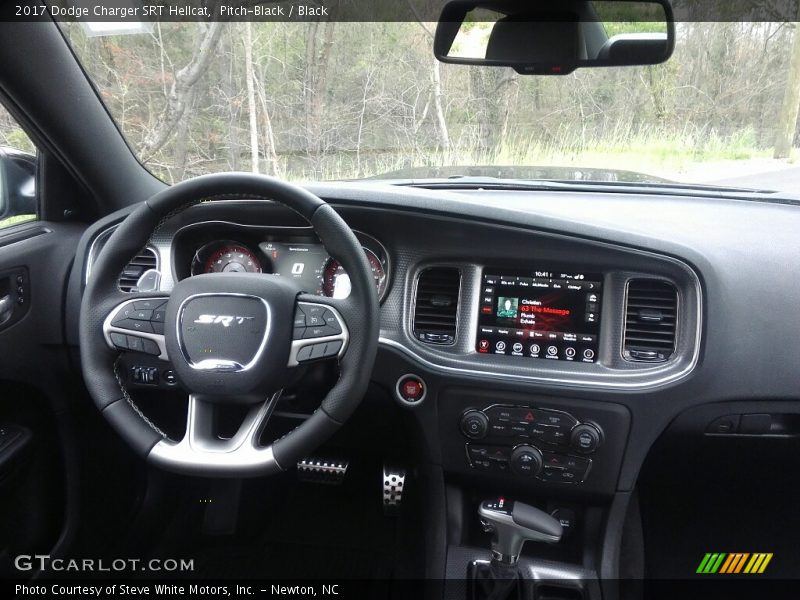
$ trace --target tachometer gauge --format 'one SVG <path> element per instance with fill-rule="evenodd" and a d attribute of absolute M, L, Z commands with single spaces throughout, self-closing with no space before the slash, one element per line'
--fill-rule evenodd
<path fill-rule="evenodd" d="M 322 293 L 326 296 L 336 298 L 345 298 L 349 296 L 351 289 L 351 283 L 349 277 L 339 262 L 335 259 L 331 257 L 326 262 L 323 270 L 322 281 Z M 382 295 L 386 287 L 386 273 L 383 265 L 375 253 L 367 248 L 363 248 L 371 268 L 379 299 Z"/>
<path fill-rule="evenodd" d="M 259 273 L 263 270 L 260 262 L 253 252 L 243 245 L 225 243 L 210 254 L 203 264 L 203 273 L 231 272 L 242 272 Z"/>

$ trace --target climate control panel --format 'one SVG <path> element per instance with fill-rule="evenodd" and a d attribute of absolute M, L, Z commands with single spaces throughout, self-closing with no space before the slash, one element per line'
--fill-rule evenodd
<path fill-rule="evenodd" d="M 586 479 L 591 469 L 592 461 L 588 456 L 594 453 L 603 442 L 603 433 L 599 425 L 589 422 L 581 422 L 570 414 L 562 411 L 514 405 L 494 405 L 481 409 L 468 409 L 461 414 L 459 425 L 461 433 L 470 441 L 465 444 L 466 458 L 469 466 L 475 470 L 535 478 L 546 482 L 579 483 Z"/>

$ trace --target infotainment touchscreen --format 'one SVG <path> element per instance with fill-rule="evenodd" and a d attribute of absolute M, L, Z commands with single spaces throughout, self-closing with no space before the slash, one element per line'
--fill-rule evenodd
<path fill-rule="evenodd" d="M 479 353 L 593 363 L 597 358 L 602 284 L 602 275 L 595 273 L 571 272 L 559 270 L 538 270 L 512 273 L 496 270 L 486 270 L 483 274 L 476 348 Z"/>

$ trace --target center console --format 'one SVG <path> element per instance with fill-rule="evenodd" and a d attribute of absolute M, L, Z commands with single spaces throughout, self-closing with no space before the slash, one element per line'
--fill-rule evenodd
<path fill-rule="evenodd" d="M 440 429 L 444 466 L 447 471 L 499 482 L 503 485 L 522 485 L 527 488 L 543 487 L 555 491 L 572 488 L 576 491 L 610 495 L 614 493 L 630 424 L 630 414 L 623 405 L 472 388 L 450 388 L 442 392 L 439 399 Z"/>

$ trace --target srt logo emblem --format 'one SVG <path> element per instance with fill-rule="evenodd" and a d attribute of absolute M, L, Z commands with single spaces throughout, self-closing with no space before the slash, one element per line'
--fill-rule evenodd
<path fill-rule="evenodd" d="M 232 324 L 240 325 L 249 320 L 253 320 L 255 317 L 247 316 L 214 315 L 206 314 L 202 314 L 193 322 L 199 324 L 221 324 L 225 327 L 228 327 Z"/>

